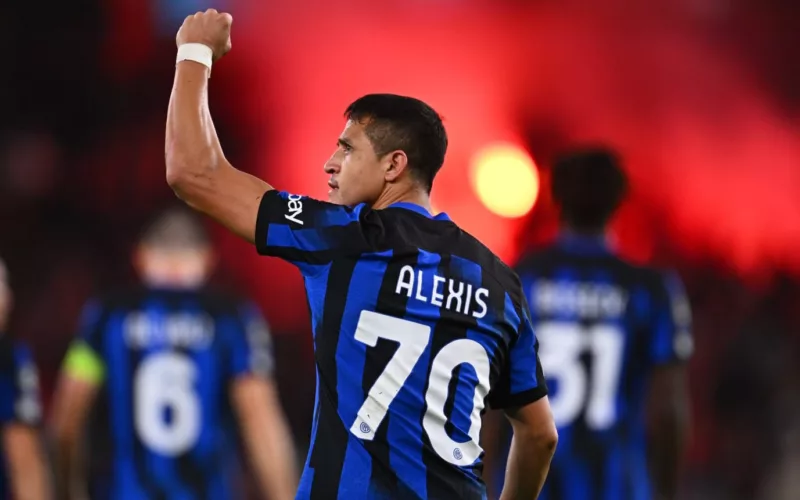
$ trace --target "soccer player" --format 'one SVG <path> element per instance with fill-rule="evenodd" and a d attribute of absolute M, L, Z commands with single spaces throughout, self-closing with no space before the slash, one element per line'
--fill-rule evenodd
<path fill-rule="evenodd" d="M 479 442 L 481 418 L 487 404 L 505 409 L 515 431 L 505 499 L 535 499 L 543 482 L 557 441 L 526 303 L 516 274 L 444 214 L 430 215 L 429 192 L 446 153 L 447 138 L 440 116 L 420 100 L 394 95 L 367 95 L 347 107 L 345 127 L 326 166 L 331 204 L 275 190 L 268 184 L 231 166 L 224 156 L 208 110 L 207 85 L 211 64 L 229 50 L 231 17 L 211 10 L 187 18 L 178 34 L 178 61 L 168 115 L 166 139 L 167 180 L 180 198 L 254 244 L 261 254 L 281 257 L 297 266 L 304 278 L 311 311 L 318 384 L 311 446 L 297 497 L 317 499 L 482 499 L 487 495 L 481 477 L 483 451 Z"/>
<path fill-rule="evenodd" d="M 37 370 L 29 350 L 6 335 L 5 331 L 12 304 L 12 298 L 5 263 L 0 259 L 0 423 L 2 427 L 2 460 L 5 464 L 0 467 L 0 498 L 43 500 L 50 498 L 50 478 L 46 468 L 39 431 L 41 408 Z"/>
<path fill-rule="evenodd" d="M 180 206 L 159 216 L 145 231 L 134 260 L 145 286 L 112 293 L 85 306 L 79 336 L 67 352 L 55 399 L 53 425 L 56 447 L 57 485 L 60 498 L 83 498 L 89 489 L 91 498 L 135 499 L 150 498 L 218 499 L 237 498 L 235 479 L 239 478 L 237 437 L 240 433 L 264 498 L 291 499 L 296 483 L 292 445 L 271 375 L 273 364 L 270 336 L 266 324 L 255 307 L 209 289 L 204 284 L 212 268 L 213 256 L 208 236 L 194 214 Z M 81 451 L 82 432 L 86 423 L 90 421 L 89 484 Z"/>
<path fill-rule="evenodd" d="M 687 395 L 684 364 L 691 352 L 690 313 L 687 301 L 677 276 L 630 264 L 616 255 L 608 242 L 607 225 L 626 192 L 626 178 L 614 154 L 602 148 L 586 148 L 562 157 L 553 165 L 552 197 L 560 208 L 562 231 L 554 246 L 524 258 L 517 268 L 530 304 L 534 327 L 540 341 L 542 364 L 548 375 L 551 403 L 560 439 L 542 500 L 616 500 L 675 499 L 679 460 L 683 446 L 687 416 Z"/>

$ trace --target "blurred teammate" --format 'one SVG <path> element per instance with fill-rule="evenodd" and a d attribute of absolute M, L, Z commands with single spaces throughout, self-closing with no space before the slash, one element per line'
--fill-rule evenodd
<path fill-rule="evenodd" d="M 30 353 L 28 349 L 9 338 L 5 331 L 12 304 L 12 298 L 8 280 L 8 274 L 4 262 L 0 259 L 0 423 L 2 427 L 2 464 L 0 468 L 0 498 L 28 499 L 37 500 L 50 499 L 50 478 L 46 468 L 39 431 L 41 408 L 37 370 Z"/>
<path fill-rule="evenodd" d="M 429 191 L 445 156 L 447 137 L 439 115 L 420 100 L 393 95 L 367 95 L 347 107 L 347 122 L 334 153 L 325 165 L 332 204 L 274 190 L 270 185 L 229 165 L 222 152 L 206 102 L 209 69 L 205 67 L 229 49 L 230 16 L 209 11 L 187 18 L 178 35 L 179 58 L 190 58 L 178 63 L 168 117 L 166 144 L 167 179 L 180 198 L 254 244 L 261 254 L 276 256 L 295 264 L 304 276 L 312 318 L 318 384 L 312 442 L 297 497 L 318 499 L 476 499 L 485 498 L 479 432 L 486 403 L 506 410 L 515 432 L 506 498 L 535 498 L 546 475 L 556 437 L 527 308 L 517 275 L 443 214 L 430 215 Z"/>
<path fill-rule="evenodd" d="M 558 242 L 550 248 L 523 259 L 517 269 L 530 302 L 535 330 L 540 340 L 542 364 L 547 373 L 553 411 L 561 440 L 542 499 L 551 500 L 614 500 L 675 499 L 678 465 L 683 443 L 687 409 L 684 363 L 691 353 L 690 312 L 678 277 L 633 265 L 616 256 L 607 242 L 607 225 L 626 192 L 626 179 L 614 155 L 602 149 L 587 149 L 562 158 L 554 165 L 552 186 L 554 200 L 560 206 L 562 229 Z"/>
<path fill-rule="evenodd" d="M 237 497 L 233 483 L 237 470 L 234 418 L 238 418 L 244 445 L 264 496 L 271 499 L 291 498 L 296 484 L 293 451 L 271 375 L 273 364 L 269 333 L 256 308 L 205 288 L 204 283 L 212 267 L 213 256 L 207 235 L 195 215 L 182 208 L 165 212 L 147 229 L 137 250 L 135 263 L 145 286 L 117 292 L 86 305 L 78 337 L 66 355 L 53 415 L 59 497 L 81 497 L 86 491 L 84 458 L 91 463 L 89 481 L 91 498 L 136 499 L 148 498 L 221 499 Z M 82 432 L 91 414 L 90 447 L 85 457 L 81 455 Z"/>

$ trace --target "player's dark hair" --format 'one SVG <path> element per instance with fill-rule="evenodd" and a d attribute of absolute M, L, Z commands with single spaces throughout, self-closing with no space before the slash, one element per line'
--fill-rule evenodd
<path fill-rule="evenodd" d="M 210 246 L 210 237 L 201 219 L 191 210 L 182 206 L 174 206 L 156 213 L 152 219 L 145 227 L 140 240 L 143 245 L 158 249 L 172 249 L 179 250 L 204 248 Z"/>
<path fill-rule="evenodd" d="M 379 157 L 395 150 L 403 150 L 408 158 L 408 164 L 417 179 L 429 192 L 432 188 L 433 180 L 443 163 L 448 143 L 447 135 L 439 114 L 427 104 L 414 98 L 390 94 L 369 94 L 358 99 L 348 106 L 344 114 L 347 119 L 365 123 L 365 132 Z"/>
<path fill-rule="evenodd" d="M 555 202 L 561 207 L 561 220 L 575 230 L 590 232 L 602 231 L 625 196 L 627 189 L 627 180 L 616 153 L 604 147 L 587 147 L 559 156 L 554 163 L 552 175 L 552 192 Z"/>

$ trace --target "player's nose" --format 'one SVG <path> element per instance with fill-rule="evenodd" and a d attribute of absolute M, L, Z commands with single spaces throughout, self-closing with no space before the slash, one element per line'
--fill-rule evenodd
<path fill-rule="evenodd" d="M 333 174 L 339 172 L 340 168 L 340 163 L 336 160 L 336 156 L 335 154 L 329 158 L 324 165 L 324 169 L 325 173 L 329 174 Z"/>

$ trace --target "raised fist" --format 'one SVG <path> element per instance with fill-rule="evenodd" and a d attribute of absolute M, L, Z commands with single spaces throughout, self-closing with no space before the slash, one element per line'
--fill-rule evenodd
<path fill-rule="evenodd" d="M 203 44 L 211 48 L 213 53 L 213 61 L 217 60 L 227 53 L 231 48 L 230 31 L 233 17 L 227 13 L 220 13 L 214 9 L 209 9 L 204 12 L 199 12 L 186 18 L 176 36 L 176 42 L 178 46 L 188 43 L 198 43 Z"/>

